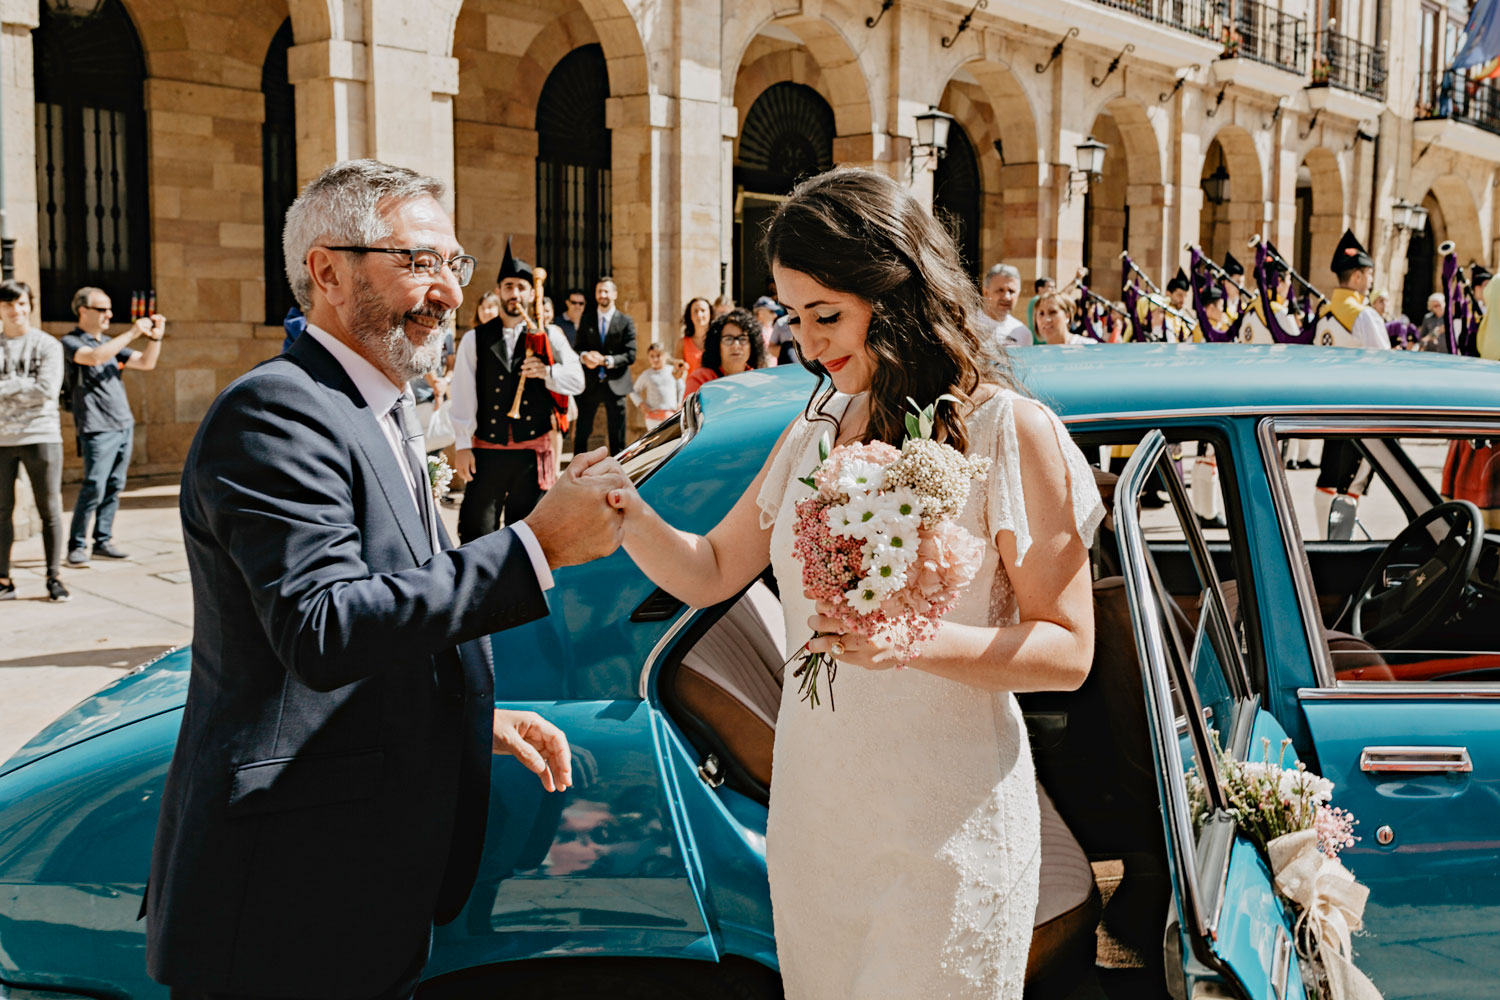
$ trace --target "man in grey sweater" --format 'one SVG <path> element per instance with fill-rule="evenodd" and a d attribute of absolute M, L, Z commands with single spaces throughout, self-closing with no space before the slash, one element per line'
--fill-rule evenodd
<path fill-rule="evenodd" d="M 64 602 L 71 596 L 59 578 L 63 539 L 60 485 L 63 457 L 58 405 L 63 369 L 63 350 L 55 338 L 30 325 L 33 295 L 25 282 L 9 280 L 0 282 L 0 416 L 0 601 L 15 599 L 16 589 L 9 565 L 13 536 L 12 521 L 19 470 L 24 465 L 41 512 L 49 599 Z"/>

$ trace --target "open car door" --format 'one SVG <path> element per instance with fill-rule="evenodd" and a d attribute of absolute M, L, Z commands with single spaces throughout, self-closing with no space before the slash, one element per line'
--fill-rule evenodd
<path fill-rule="evenodd" d="M 1154 429 L 1143 439 L 1123 473 L 1116 492 L 1115 525 L 1134 628 L 1153 743 L 1176 910 L 1166 918 L 1165 946 L 1170 957 L 1177 948 L 1181 963 L 1168 962 L 1167 976 L 1182 975 L 1182 988 L 1173 995 L 1194 998 L 1236 996 L 1251 1000 L 1285 1000 L 1306 997 L 1293 941 L 1291 915 L 1274 893 L 1270 869 L 1255 847 L 1237 833 L 1219 776 L 1218 746 L 1241 760 L 1251 748 L 1259 761 L 1263 738 L 1278 750 L 1284 734 L 1276 720 L 1262 710 L 1251 687 L 1225 595 L 1191 505 L 1161 432 Z M 1152 552 L 1152 536 L 1187 542 L 1196 576 L 1196 593 L 1169 593 Z M 1172 502 L 1144 523 L 1139 499 L 1148 490 L 1165 490 Z M 1193 791 L 1194 773 L 1201 781 L 1201 791 Z"/>

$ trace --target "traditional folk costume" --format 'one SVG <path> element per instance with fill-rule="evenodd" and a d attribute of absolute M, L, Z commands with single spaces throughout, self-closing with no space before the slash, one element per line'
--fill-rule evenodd
<path fill-rule="evenodd" d="M 1480 507 L 1487 529 L 1500 529 L 1500 443 L 1477 443 L 1469 439 L 1459 439 L 1451 443 L 1442 474 L 1441 494 L 1446 499 L 1466 499 Z M 1471 279 L 1475 285 L 1481 284 L 1480 275 L 1485 276 L 1483 295 L 1484 313 L 1479 323 L 1474 343 L 1478 358 L 1500 361 L 1500 282 L 1489 280 L 1491 272 L 1476 265 Z"/>
<path fill-rule="evenodd" d="M 583 391 L 584 379 L 581 363 L 559 326 L 549 325 L 545 333 L 530 333 L 526 318 L 512 319 L 502 310 L 500 315 L 470 332 L 459 344 L 451 384 L 451 413 L 458 450 L 473 449 L 475 467 L 473 480 L 466 486 L 458 524 L 460 542 L 467 542 L 525 517 L 557 477 L 554 429 L 564 430 L 568 397 Z M 512 255 L 509 240 L 496 284 L 510 277 L 532 282 L 532 266 Z M 545 379 L 527 378 L 522 389 L 521 369 L 529 350 L 549 367 Z M 517 418 L 508 416 L 519 390 L 522 395 Z"/>
<path fill-rule="evenodd" d="M 1353 347 L 1389 351 L 1390 342 L 1383 319 L 1368 303 L 1363 294 L 1342 286 L 1333 291 L 1328 302 L 1320 308 L 1313 343 L 1322 346 Z M 1328 439 L 1325 443 L 1315 499 L 1318 524 L 1326 526 L 1336 497 L 1343 496 L 1357 504 L 1369 476 L 1361 474 L 1361 457 L 1355 444 L 1350 440 Z M 1336 275 L 1374 266 L 1373 260 L 1350 230 L 1346 231 L 1335 251 L 1330 268 Z"/>
<path fill-rule="evenodd" d="M 1172 313 L 1166 313 L 1164 318 L 1165 330 L 1168 342 L 1178 342 L 1201 341 L 1201 335 L 1194 325 Z M 1180 266 L 1175 276 L 1167 282 L 1166 291 L 1169 296 L 1176 291 L 1191 292 L 1191 284 L 1184 270 Z M 1185 310 L 1177 310 L 1179 314 Z"/>
<path fill-rule="evenodd" d="M 1222 267 L 1225 274 L 1229 279 L 1224 285 L 1225 297 L 1224 310 L 1227 321 L 1231 324 L 1238 320 L 1242 312 L 1250 306 L 1243 300 L 1240 290 L 1235 281 L 1245 275 L 1245 268 L 1232 254 L 1226 251 Z"/>

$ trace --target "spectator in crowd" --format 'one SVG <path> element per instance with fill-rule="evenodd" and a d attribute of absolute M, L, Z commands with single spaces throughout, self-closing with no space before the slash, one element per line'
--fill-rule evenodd
<path fill-rule="evenodd" d="M 713 307 L 705 297 L 693 297 L 686 305 L 683 316 L 681 354 L 688 370 L 692 371 L 701 366 L 701 360 L 708 328 L 715 314 Z"/>
<path fill-rule="evenodd" d="M 684 398 L 697 391 L 703 384 L 721 377 L 738 374 L 747 370 L 767 367 L 765 343 L 756 317 L 747 310 L 736 309 L 713 320 L 707 336 L 702 366 L 689 373 L 686 380 Z"/>
<path fill-rule="evenodd" d="M 754 302 L 753 312 L 767 349 L 768 364 L 777 364 L 777 346 L 774 341 L 774 330 L 776 321 L 784 315 L 785 311 L 775 299 L 769 296 L 762 296 Z"/>
<path fill-rule="evenodd" d="M 648 349 L 648 359 L 649 367 L 636 378 L 630 398 L 642 411 L 647 431 L 652 430 L 681 406 L 684 391 L 685 363 L 674 357 L 672 368 L 668 368 L 666 351 L 660 343 L 652 343 Z"/>
<path fill-rule="evenodd" d="M 126 395 L 122 374 L 123 369 L 150 371 L 157 365 L 165 330 L 165 318 L 159 314 L 140 318 L 116 337 L 107 337 L 113 307 L 109 295 L 99 288 L 85 286 L 75 293 L 70 304 L 78 319 L 77 326 L 62 338 L 63 357 L 77 367 L 67 369 L 72 376 L 71 408 L 76 426 L 79 451 L 83 458 L 83 479 L 72 517 L 67 564 L 86 567 L 91 559 L 87 545 L 91 519 L 93 523 L 93 555 L 113 559 L 128 558 L 113 542 L 113 524 L 132 451 L 134 421 Z M 141 351 L 133 350 L 129 345 L 143 337 L 148 343 Z"/>
<path fill-rule="evenodd" d="M 1450 346 L 1444 330 L 1444 314 L 1446 306 L 1445 295 L 1435 291 L 1427 298 L 1427 311 L 1421 321 L 1419 328 L 1419 343 L 1421 351 L 1448 353 Z"/>
<path fill-rule="evenodd" d="M 1033 283 L 1034 293 L 1027 305 L 1027 327 L 1036 333 L 1035 307 L 1041 296 L 1056 290 L 1056 282 L 1051 276 L 1039 276 Z M 1040 339 L 1036 338 L 1033 342 L 1040 343 Z"/>
<path fill-rule="evenodd" d="M 726 295 L 721 294 L 713 301 L 713 313 L 714 317 L 725 315 L 737 308 L 734 299 Z"/>
<path fill-rule="evenodd" d="M 306 330 L 306 320 L 299 307 L 294 304 L 290 308 L 283 320 L 283 327 L 285 332 L 282 348 L 283 353 L 288 350 L 300 335 Z"/>
<path fill-rule="evenodd" d="M 533 270 L 529 263 L 513 256 L 508 242 L 496 284 L 502 310 L 497 318 L 473 330 L 461 343 L 453 379 L 450 413 L 456 440 L 455 472 L 466 484 L 458 522 L 459 541 L 466 543 L 524 519 L 556 481 L 556 439 L 550 435 L 565 407 L 557 398 L 577 393 L 584 385 L 584 371 L 558 326 L 546 327 L 546 341 L 533 352 L 528 347 L 529 314 L 534 295 Z"/>
<path fill-rule="evenodd" d="M 1033 342 L 1029 330 L 1012 313 L 1019 296 L 1020 286 L 1020 272 L 1011 265 L 999 263 L 990 268 L 983 281 L 982 292 L 984 307 L 979 321 L 994 353 L 1006 347 L 1030 346 Z"/>
<path fill-rule="evenodd" d="M 500 298 L 496 291 L 492 289 L 485 292 L 476 303 L 474 321 L 470 329 L 474 329 L 487 323 L 499 316 L 501 311 Z"/>
<path fill-rule="evenodd" d="M 71 596 L 59 578 L 64 538 L 60 485 L 63 460 L 58 397 L 63 380 L 63 349 L 55 338 L 31 326 L 32 290 L 25 282 L 7 280 L 0 283 L 0 389 L 0 601 L 15 599 L 16 589 L 9 565 L 13 536 L 13 516 L 19 470 L 24 467 L 41 513 L 48 596 L 51 601 L 66 601 Z"/>
<path fill-rule="evenodd" d="M 583 314 L 587 307 L 587 297 L 581 289 L 569 289 L 564 298 L 564 315 L 556 320 L 556 325 L 563 331 L 571 346 L 577 349 L 577 330 Z"/>
<path fill-rule="evenodd" d="M 1370 300 L 1370 305 L 1380 316 L 1383 321 L 1390 322 L 1393 318 L 1390 313 L 1390 292 L 1385 289 L 1380 289 L 1373 294 Z"/>
<path fill-rule="evenodd" d="M 1077 310 L 1073 298 L 1066 293 L 1055 290 L 1038 296 L 1034 310 L 1037 332 L 1043 343 L 1051 345 L 1076 344 L 1095 344 L 1095 340 L 1087 335 L 1070 332 Z"/>
<path fill-rule="evenodd" d="M 632 388 L 631 368 L 637 357 L 637 334 L 633 319 L 617 310 L 618 287 L 612 277 L 604 276 L 595 284 L 595 303 L 583 314 L 578 331 L 578 351 L 584 370 L 585 389 L 576 397 L 579 418 L 576 432 L 574 454 L 586 454 L 597 411 L 602 408 L 605 414 L 610 454 L 618 454 L 625 446 L 626 416 L 626 399 Z"/>
<path fill-rule="evenodd" d="M 785 365 L 799 363 L 796 340 L 791 326 L 790 317 L 784 314 L 775 321 L 772 328 L 770 349 L 768 355 L 768 363 L 772 365 Z"/>

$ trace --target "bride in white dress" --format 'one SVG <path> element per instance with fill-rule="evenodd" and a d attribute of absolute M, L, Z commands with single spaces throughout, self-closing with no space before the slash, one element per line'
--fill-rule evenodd
<path fill-rule="evenodd" d="M 624 497 L 626 550 L 652 581 L 691 605 L 704 607 L 733 596 L 771 563 L 785 610 L 788 657 L 816 631 L 811 650 L 841 649 L 833 699 L 812 710 L 789 677 L 776 729 L 767 850 L 778 958 L 788 999 L 1020 998 L 1038 893 L 1039 812 L 1030 750 L 1014 691 L 1075 689 L 1086 676 L 1094 642 L 1087 548 L 1104 511 L 1088 466 L 1051 411 L 1020 393 L 1006 371 L 986 359 L 976 326 L 978 299 L 945 231 L 895 181 L 867 171 L 840 169 L 803 182 L 772 218 L 767 237 L 768 255 L 782 303 L 790 309 L 800 355 L 822 378 L 806 413 L 791 424 L 744 497 L 706 537 L 674 530 L 633 493 Z M 900 669 L 885 645 L 844 634 L 803 595 L 793 543 L 794 502 L 811 492 L 799 481 L 818 462 L 817 441 L 902 440 L 907 395 L 925 407 L 946 391 L 960 401 L 938 403 L 939 435 L 958 448 L 994 459 L 987 481 L 976 484 L 960 522 L 987 543 L 981 571 L 919 657 Z"/>

